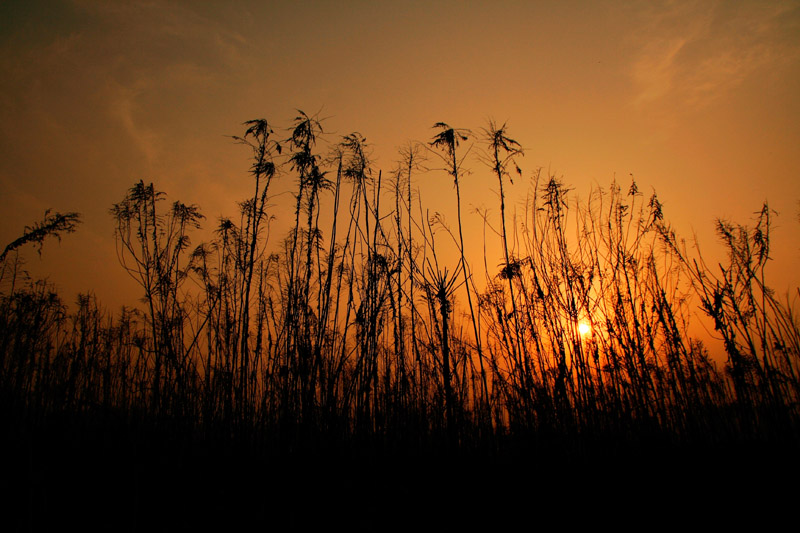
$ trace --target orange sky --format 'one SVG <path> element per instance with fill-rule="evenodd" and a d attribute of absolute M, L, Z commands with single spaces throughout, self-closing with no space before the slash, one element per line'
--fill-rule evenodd
<path fill-rule="evenodd" d="M 117 264 L 109 209 L 138 178 L 153 182 L 171 198 L 200 205 L 211 227 L 219 215 L 235 215 L 236 203 L 250 193 L 248 152 L 224 136 L 243 133 L 242 121 L 264 117 L 280 126 L 288 126 L 296 108 L 323 115 L 331 143 L 340 135 L 359 130 L 373 146 L 377 169 L 391 170 L 399 146 L 410 140 L 429 140 L 435 121 L 478 131 L 489 118 L 508 122 L 510 134 L 527 149 L 522 164 L 526 178 L 536 167 L 548 168 L 585 197 L 592 185 L 607 186 L 615 175 L 625 186 L 633 173 L 643 193 L 658 192 L 668 218 L 686 238 L 694 231 L 709 256 L 719 249 L 713 230 L 717 216 L 746 224 L 765 199 L 779 213 L 773 238 L 773 284 L 780 293 L 800 284 L 800 32 L 800 2 L 429 2 L 169 2 L 165 1 L 111 2 L 77 0 L 60 2 L 0 2 L 0 245 L 5 246 L 48 209 L 82 212 L 84 222 L 77 233 L 45 245 L 42 260 L 31 249 L 25 254 L 30 270 L 55 282 L 70 303 L 78 291 L 94 290 L 102 302 L 114 307 L 130 301 L 137 288 Z M 496 182 L 474 159 L 463 185 L 465 212 L 485 205 L 497 216 Z M 452 181 L 440 173 L 417 177 L 425 206 L 455 222 Z M 517 179 L 510 205 L 523 199 L 528 183 Z M 290 195 L 275 196 L 276 212 L 292 203 Z M 472 238 L 467 256 L 480 257 L 480 240 Z M 294 190 L 293 181 L 277 182 L 275 192 Z M 481 223 L 473 216 L 466 234 L 475 235 Z"/>

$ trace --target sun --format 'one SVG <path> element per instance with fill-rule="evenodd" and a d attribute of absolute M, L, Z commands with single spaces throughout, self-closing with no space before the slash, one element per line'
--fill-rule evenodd
<path fill-rule="evenodd" d="M 582 322 L 578 324 L 578 330 L 581 336 L 582 336 L 586 337 L 591 335 L 592 328 L 591 327 L 588 323 Z"/>

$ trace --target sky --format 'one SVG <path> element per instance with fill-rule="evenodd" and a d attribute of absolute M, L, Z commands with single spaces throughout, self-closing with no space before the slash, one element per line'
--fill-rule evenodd
<path fill-rule="evenodd" d="M 584 198 L 593 187 L 608 187 L 614 178 L 625 187 L 633 176 L 644 193 L 658 192 L 667 218 L 687 240 L 695 234 L 705 254 L 714 259 L 721 249 L 713 230 L 717 217 L 748 225 L 766 200 L 774 211 L 772 283 L 780 295 L 800 285 L 800 36 L 800 2 L 564 1 L 329 1 L 286 2 L 140 1 L 6 1 L 0 2 L 0 248 L 18 236 L 47 209 L 81 212 L 83 221 L 77 233 L 23 254 L 30 273 L 50 279 L 70 303 L 78 292 L 92 291 L 112 309 L 137 298 L 136 285 L 118 265 L 110 209 L 139 178 L 153 183 L 171 199 L 200 205 L 209 229 L 221 215 L 232 216 L 250 190 L 249 152 L 230 138 L 244 133 L 243 121 L 266 117 L 279 132 L 288 127 L 298 108 L 324 118 L 327 144 L 335 144 L 341 136 L 358 130 L 370 143 L 376 170 L 390 171 L 407 141 L 430 141 L 436 121 L 478 132 L 491 119 L 507 123 L 509 134 L 526 148 L 521 164 L 526 179 L 539 167 L 557 176 Z M 486 208 L 498 216 L 497 184 L 477 160 L 468 160 L 462 193 L 465 212 Z M 426 207 L 454 221 L 452 180 L 434 171 L 419 177 L 418 187 Z M 290 213 L 292 181 L 276 184 L 275 214 Z M 480 254 L 480 218 L 470 214 L 467 245 Z M 519 206 L 531 184 L 524 178 L 508 191 L 510 206 Z"/>

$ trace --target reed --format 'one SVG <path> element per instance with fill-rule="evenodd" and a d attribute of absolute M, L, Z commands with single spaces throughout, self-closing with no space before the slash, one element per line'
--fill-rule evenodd
<path fill-rule="evenodd" d="M 198 207 L 167 199 L 154 185 L 138 181 L 112 209 L 120 263 L 142 288 L 142 304 L 111 313 L 88 293 L 69 307 L 47 283 L 26 278 L 16 249 L 75 230 L 78 214 L 50 215 L 7 246 L 0 259 L 0 388 L 3 423 L 23 450 L 44 433 L 58 446 L 110 440 L 137 443 L 137 454 L 156 464 L 159 456 L 200 457 L 224 466 L 233 454 L 267 466 L 273 458 L 325 457 L 327 461 L 406 461 L 418 465 L 444 458 L 480 458 L 485 465 L 517 458 L 596 466 L 648 445 L 657 454 L 747 443 L 769 450 L 790 449 L 798 442 L 800 331 L 793 299 L 780 300 L 767 284 L 772 213 L 765 203 L 752 228 L 719 220 L 717 229 L 729 262 L 715 269 L 687 249 L 670 228 L 656 194 L 644 198 L 635 182 L 590 190 L 586 200 L 579 200 L 563 182 L 539 169 L 528 173 L 529 193 L 519 217 L 506 214 L 504 181 L 527 176 L 518 165 L 524 151 L 503 126 L 488 123 L 477 158 L 459 147 L 471 134 L 439 122 L 432 142 L 405 147 L 389 180 L 372 165 L 369 145 L 357 132 L 331 141 L 317 118 L 299 112 L 283 141 L 267 120 L 248 121 L 238 142 L 251 150 L 252 195 L 238 204 L 238 219 L 220 218 L 212 241 L 190 248 L 190 236 L 205 220 Z M 473 162 L 500 186 L 500 221 L 483 214 L 487 234 L 497 236 L 503 257 L 468 258 L 463 244 L 460 181 Z M 458 231 L 451 231 L 442 215 L 432 215 L 413 185 L 423 169 L 423 154 L 438 159 L 455 183 Z M 293 227 L 282 240 L 270 239 L 272 184 L 277 179 L 296 179 Z M 705 344 L 688 333 L 697 305 L 705 312 L 725 345 L 724 368 L 718 369 Z M 477 285 L 472 261 L 483 261 L 487 274 L 483 287 Z M 458 257 L 448 259 L 440 243 L 443 235 L 457 245 Z M 329 218 L 320 214 L 330 201 Z"/>

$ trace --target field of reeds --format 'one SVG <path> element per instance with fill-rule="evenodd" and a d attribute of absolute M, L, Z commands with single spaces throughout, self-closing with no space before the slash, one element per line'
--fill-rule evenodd
<path fill-rule="evenodd" d="M 565 183 L 540 171 L 521 171 L 522 148 L 503 127 L 492 123 L 476 133 L 437 122 L 429 141 L 408 145 L 391 171 L 373 169 L 363 137 L 351 133 L 319 150 L 322 127 L 315 117 L 300 113 L 287 131 L 262 120 L 247 121 L 237 141 L 249 151 L 252 196 L 242 199 L 235 216 L 209 222 L 197 206 L 184 204 L 141 180 L 110 208 L 121 266 L 140 284 L 142 300 L 118 311 L 105 310 L 93 295 L 81 295 L 71 306 L 47 284 L 23 276 L 17 250 L 79 229 L 78 214 L 50 213 L 4 249 L 0 264 L 0 423 L 4 429 L 8 522 L 18 530 L 33 530 L 64 521 L 112 521 L 123 529 L 182 529 L 188 525 L 260 523 L 292 526 L 337 522 L 373 528 L 433 519 L 442 524 L 495 524 L 504 517 L 553 509 L 614 509 L 616 494 L 627 494 L 624 507 L 649 512 L 678 497 L 689 503 L 718 494 L 768 498 L 773 471 L 796 472 L 800 425 L 800 327 L 794 307 L 798 294 L 776 295 L 763 275 L 769 259 L 771 212 L 766 204 L 751 226 L 719 222 L 718 230 L 729 262 L 710 266 L 673 233 L 656 195 L 644 196 L 634 182 L 593 189 L 586 200 L 578 203 Z M 499 216 L 484 218 L 487 236 L 502 248 L 502 258 L 466 257 L 462 224 L 460 181 L 468 170 L 490 175 L 499 191 Z M 446 222 L 417 193 L 414 180 L 434 172 L 452 180 L 458 217 Z M 276 181 L 295 184 L 289 234 L 271 234 L 273 188 Z M 725 348 L 719 359 L 688 331 L 699 307 Z M 504 184 L 527 179 L 530 191 L 522 213 L 506 214 Z M 196 245 L 191 238 L 200 227 L 213 226 L 213 240 Z M 712 484 L 707 494 L 697 480 Z"/>

